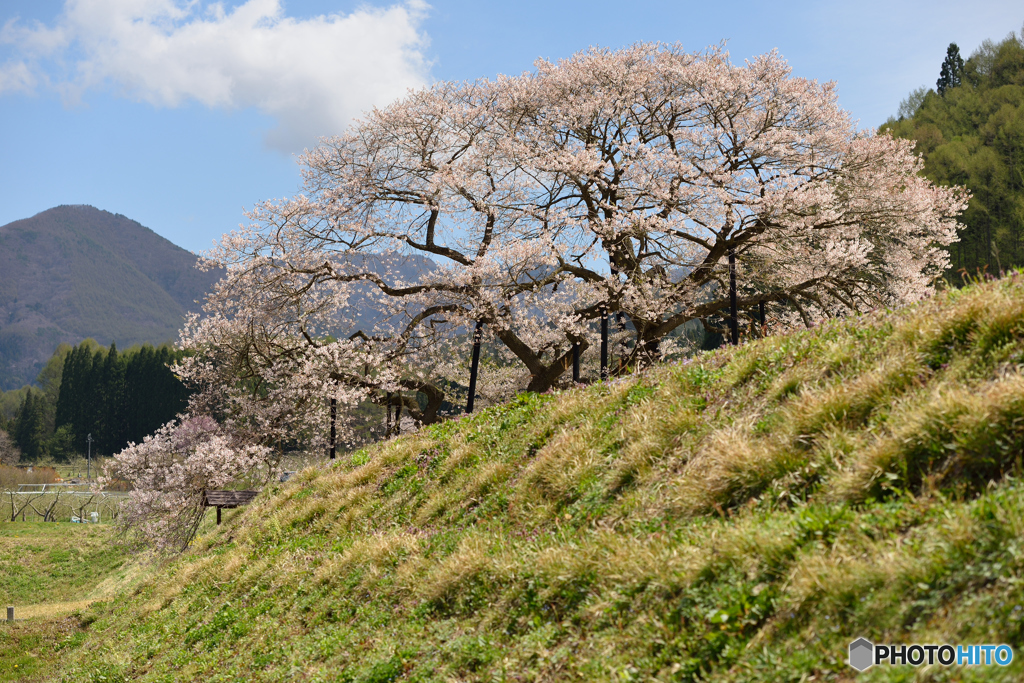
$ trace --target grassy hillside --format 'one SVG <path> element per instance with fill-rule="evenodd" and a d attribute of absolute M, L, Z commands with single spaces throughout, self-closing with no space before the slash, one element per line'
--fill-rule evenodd
<path fill-rule="evenodd" d="M 941 295 L 904 311 L 876 313 L 718 351 L 634 377 L 562 393 L 523 396 L 515 402 L 376 446 L 335 467 L 312 469 L 262 496 L 123 598 L 92 608 L 86 635 L 62 653 L 60 671 L 65 680 L 253 680 L 430 681 L 604 680 L 747 681 L 852 680 L 856 672 L 845 664 L 848 643 L 861 635 L 880 643 L 1009 643 L 1018 654 L 1010 668 L 872 668 L 860 680 L 1021 680 L 1024 672 L 1024 504 L 1024 275 L 1000 281 Z"/>

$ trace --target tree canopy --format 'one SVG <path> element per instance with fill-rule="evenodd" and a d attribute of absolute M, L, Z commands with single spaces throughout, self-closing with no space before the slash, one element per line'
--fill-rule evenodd
<path fill-rule="evenodd" d="M 915 150 L 924 160 L 923 174 L 938 185 L 964 185 L 972 192 L 970 203 L 962 218 L 960 240 L 950 246 L 951 271 L 987 269 L 993 273 L 1012 267 L 1024 265 L 1024 75 L 1024 44 L 1021 37 L 1011 34 L 1001 42 L 985 41 L 963 65 L 960 83 L 949 81 L 943 94 L 924 90 L 914 91 L 901 107 L 899 119 L 890 119 L 881 130 L 916 143 Z M 948 54 L 941 73 L 945 76 L 949 59 Z"/>
<path fill-rule="evenodd" d="M 958 46 L 954 43 L 950 43 L 947 49 L 947 54 L 940 69 L 940 75 L 936 84 L 939 95 L 944 95 L 947 90 L 961 85 L 961 78 L 964 68 L 964 62 L 960 55 Z"/>
<path fill-rule="evenodd" d="M 497 354 L 481 378 L 484 393 L 499 399 L 521 390 L 543 391 L 562 380 L 575 343 L 585 350 L 597 346 L 597 321 L 610 312 L 623 319 L 622 368 L 668 355 L 668 335 L 690 320 L 706 321 L 728 309 L 729 254 L 735 258 L 743 325 L 760 302 L 769 304 L 772 327 L 811 323 L 823 317 L 915 300 L 928 293 L 933 279 L 945 270 L 966 195 L 918 177 L 921 166 L 907 141 L 859 132 L 836 100 L 835 85 L 793 77 L 786 62 L 774 52 L 736 66 L 720 47 L 690 54 L 675 46 L 643 44 L 622 50 L 589 49 L 557 64 L 541 60 L 532 74 L 470 83 L 441 83 L 370 114 L 345 136 L 329 138 L 304 155 L 304 193 L 288 200 L 262 203 L 251 213 L 252 225 L 224 237 L 209 262 L 229 270 L 210 298 L 204 318 L 191 318 L 182 341 L 197 354 L 182 363 L 181 374 L 203 388 L 193 407 L 232 416 L 235 426 L 263 436 L 305 429 L 322 434 L 328 396 L 349 404 L 366 398 L 402 408 L 418 422 L 432 422 L 450 386 L 465 386 L 470 332 L 479 322 Z M 344 329 L 358 305 L 382 310 L 384 319 L 369 329 Z"/>

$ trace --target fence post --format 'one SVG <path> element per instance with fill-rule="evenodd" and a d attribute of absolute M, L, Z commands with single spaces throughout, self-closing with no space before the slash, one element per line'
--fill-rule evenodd
<path fill-rule="evenodd" d="M 7 606 L 7 622 L 12 624 L 15 620 L 15 606 Z"/>

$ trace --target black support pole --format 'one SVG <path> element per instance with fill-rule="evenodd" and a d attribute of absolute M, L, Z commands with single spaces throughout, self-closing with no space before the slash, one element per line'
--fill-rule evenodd
<path fill-rule="evenodd" d="M 574 383 L 580 383 L 580 347 L 579 343 L 573 343 L 572 377 Z"/>
<path fill-rule="evenodd" d="M 331 397 L 330 402 L 330 434 L 329 457 L 332 460 L 336 458 L 336 428 L 337 406 L 337 401 L 335 397 Z"/>
<path fill-rule="evenodd" d="M 736 281 L 736 267 L 735 252 L 734 248 L 730 248 L 728 255 L 729 273 L 730 316 L 730 323 L 731 343 L 738 346 L 739 340 L 737 300 Z"/>
<path fill-rule="evenodd" d="M 609 375 L 608 370 L 608 313 L 607 308 L 601 308 L 601 339 L 600 362 L 600 377 L 602 381 L 607 380 Z"/>
<path fill-rule="evenodd" d="M 478 320 L 475 327 L 474 334 L 469 392 L 465 411 L 468 415 L 473 412 L 477 382 L 483 322 Z"/>
<path fill-rule="evenodd" d="M 760 300 L 759 305 L 759 315 L 762 328 L 762 335 L 766 334 L 766 317 L 765 302 Z"/>

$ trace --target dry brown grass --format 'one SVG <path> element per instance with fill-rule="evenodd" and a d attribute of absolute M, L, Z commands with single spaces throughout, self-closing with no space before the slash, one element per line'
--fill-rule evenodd
<path fill-rule="evenodd" d="M 0 464 L 0 491 L 16 491 L 19 486 L 27 484 L 37 484 L 52 483 L 57 481 L 57 470 L 51 467 L 39 466 L 32 467 L 30 472 L 28 467 L 18 467 Z"/>

